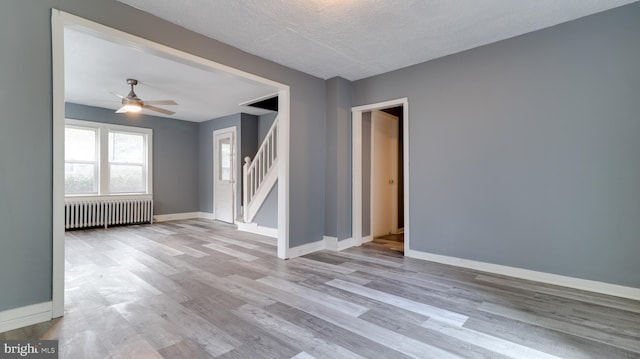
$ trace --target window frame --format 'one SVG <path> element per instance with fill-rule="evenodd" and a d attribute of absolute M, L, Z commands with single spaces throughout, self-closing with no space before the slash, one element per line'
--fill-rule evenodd
<path fill-rule="evenodd" d="M 152 156 L 153 148 L 153 130 L 149 128 L 137 127 L 82 120 L 65 118 L 65 128 L 70 127 L 89 129 L 95 129 L 97 134 L 96 148 L 97 150 L 97 180 L 98 194 L 64 194 L 65 199 L 71 199 L 116 198 L 151 198 L 153 193 L 153 160 Z M 113 193 L 110 192 L 110 182 L 109 139 L 109 134 L 113 132 L 139 135 L 143 135 L 144 143 L 144 160 L 143 167 L 146 171 L 143 170 L 143 180 L 146 190 L 145 192 Z"/>
<path fill-rule="evenodd" d="M 125 194 L 146 194 L 146 190 L 148 187 L 148 180 L 147 182 L 148 172 L 147 168 L 148 166 L 148 145 L 147 147 L 148 139 L 148 135 L 144 133 L 128 131 L 124 131 L 119 129 L 114 129 L 113 127 L 109 127 L 107 135 L 108 142 L 107 147 L 108 152 L 107 159 L 107 170 L 108 176 L 107 181 L 108 192 L 110 195 Z M 113 134 L 114 136 L 119 134 L 128 135 L 143 136 L 143 158 L 142 162 L 126 162 L 111 160 L 112 150 L 114 150 L 109 147 L 113 144 L 109 136 Z M 142 167 L 142 180 L 145 192 L 114 192 L 112 187 L 111 178 L 112 165 L 119 166 L 138 166 Z"/>
<path fill-rule="evenodd" d="M 66 158 L 66 151 L 64 160 L 65 168 L 65 187 L 66 185 L 66 166 L 68 163 L 77 164 L 94 164 L 94 170 L 95 192 L 87 193 L 83 193 L 67 194 L 65 188 L 65 196 L 74 197 L 85 196 L 95 196 L 99 195 L 100 191 L 100 159 L 98 141 L 99 143 L 99 129 L 93 126 L 89 127 L 77 124 L 65 124 L 65 137 L 66 135 L 66 129 L 69 128 L 71 129 L 86 130 L 94 132 L 95 141 L 94 144 L 94 148 L 95 154 L 93 162 L 85 161 L 74 160 L 68 161 Z"/>

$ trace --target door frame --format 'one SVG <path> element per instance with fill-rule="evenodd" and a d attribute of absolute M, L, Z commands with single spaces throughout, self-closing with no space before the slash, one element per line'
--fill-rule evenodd
<path fill-rule="evenodd" d="M 363 239 L 362 217 L 363 219 L 362 188 L 363 175 L 362 168 L 363 153 L 362 144 L 362 113 L 367 111 L 378 110 L 399 106 L 403 106 L 403 170 L 404 196 L 404 254 L 406 255 L 410 249 L 410 212 L 409 161 L 409 110 L 408 97 L 365 105 L 352 107 L 352 209 L 352 236 L 354 245 L 359 246 L 368 241 L 373 239 L 369 237 Z"/>
<path fill-rule="evenodd" d="M 289 258 L 289 231 L 290 219 L 289 214 L 290 166 L 290 86 L 256 75 L 140 37 L 93 21 L 52 8 L 51 13 L 52 79 L 52 113 L 53 117 L 52 160 L 53 171 L 52 186 L 53 190 L 52 199 L 52 299 L 51 318 L 62 317 L 64 313 L 65 239 L 64 216 L 64 131 L 65 109 L 64 54 L 64 29 L 70 27 L 118 43 L 136 47 L 137 49 L 203 69 L 222 70 L 249 80 L 273 86 L 278 92 L 279 124 L 278 129 L 278 225 L 277 256 L 282 259 Z"/>
<path fill-rule="evenodd" d="M 398 169 L 399 165 L 398 161 L 399 141 L 398 137 L 393 145 L 391 156 L 391 165 L 395 182 L 396 182 L 394 187 L 391 191 L 391 225 L 392 233 L 394 234 L 398 233 L 398 182 Z M 371 150 L 370 148 L 371 160 L 371 172 L 374 173 L 374 167 L 376 162 L 373 157 L 376 145 L 374 141 L 374 131 L 373 131 L 375 124 L 373 118 L 373 111 L 379 111 L 383 116 L 393 117 L 392 121 L 400 121 L 397 117 L 386 113 L 378 109 L 373 109 L 371 121 Z M 375 236 L 374 231 L 374 212 L 376 208 L 374 204 L 375 195 L 373 190 L 374 186 L 374 176 L 370 176 L 370 202 L 370 232 L 372 236 Z M 401 135 L 398 130 L 397 136 Z"/>
<path fill-rule="evenodd" d="M 213 216 L 216 220 L 216 180 L 218 172 L 218 162 L 216 136 L 229 133 L 231 134 L 231 158 L 232 156 L 231 165 L 232 167 L 231 172 L 232 194 L 232 224 L 235 224 L 236 220 L 236 212 L 238 207 L 237 194 L 237 170 L 241 167 L 236 161 L 238 160 L 237 153 L 237 131 L 235 126 L 231 126 L 223 129 L 214 130 L 212 135 L 213 141 L 213 179 L 212 183 L 213 187 L 212 191 L 213 195 Z"/>

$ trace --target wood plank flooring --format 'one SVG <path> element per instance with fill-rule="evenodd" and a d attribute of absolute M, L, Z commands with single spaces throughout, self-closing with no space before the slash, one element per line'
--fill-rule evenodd
<path fill-rule="evenodd" d="M 325 251 L 285 261 L 276 258 L 275 240 L 234 230 L 231 226 L 207 220 L 186 220 L 149 225 L 66 232 L 66 311 L 62 319 L 0 334 L 0 339 L 60 339 L 60 358 L 443 358 L 640 358 L 640 302 L 499 276 L 401 257 L 394 239 L 380 239 L 361 247 L 338 252 Z"/>

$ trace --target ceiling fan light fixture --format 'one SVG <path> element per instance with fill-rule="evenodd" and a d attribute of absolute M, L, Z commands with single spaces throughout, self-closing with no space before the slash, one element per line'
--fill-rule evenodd
<path fill-rule="evenodd" d="M 114 92 L 111 93 L 120 98 L 122 106 L 115 113 L 139 113 L 143 108 L 149 110 L 162 113 L 168 115 L 172 115 L 176 113 L 159 107 L 151 106 L 155 104 L 170 105 L 178 105 L 174 100 L 161 100 L 143 101 L 134 93 L 134 86 L 138 84 L 137 79 L 126 79 L 131 88 L 129 93 L 126 97 Z"/>
<path fill-rule="evenodd" d="M 126 112 L 139 112 L 142 110 L 142 106 L 139 104 L 135 103 L 131 103 L 131 104 L 124 105 L 123 108 Z"/>

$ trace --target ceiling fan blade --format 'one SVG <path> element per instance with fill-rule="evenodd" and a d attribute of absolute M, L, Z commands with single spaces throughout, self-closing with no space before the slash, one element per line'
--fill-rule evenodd
<path fill-rule="evenodd" d="M 126 108 L 124 106 L 122 107 L 115 112 L 117 113 L 126 113 L 128 112 Z"/>
<path fill-rule="evenodd" d="M 109 92 L 113 95 L 117 97 L 122 99 L 126 97 L 122 95 L 115 92 Z"/>
<path fill-rule="evenodd" d="M 145 104 L 160 105 L 178 105 L 175 101 L 171 100 L 151 100 L 149 101 L 145 100 L 144 102 Z"/>
<path fill-rule="evenodd" d="M 168 115 L 172 115 L 176 113 L 172 111 L 171 111 L 161 108 L 145 104 L 144 103 L 143 108 L 154 111 L 162 113 Z"/>

